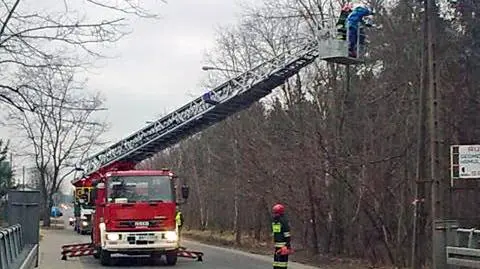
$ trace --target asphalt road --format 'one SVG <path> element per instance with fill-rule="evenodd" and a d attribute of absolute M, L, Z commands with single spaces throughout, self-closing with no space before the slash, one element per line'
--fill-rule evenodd
<path fill-rule="evenodd" d="M 159 263 L 153 264 L 148 258 L 123 256 L 113 258 L 113 265 L 105 268 L 110 268 L 114 269 L 119 268 L 136 267 L 143 268 L 176 268 L 185 269 L 189 268 L 204 269 L 259 269 L 272 268 L 272 258 L 268 256 L 258 255 L 242 252 L 237 250 L 218 247 L 191 241 L 184 240 L 182 245 L 191 250 L 200 251 L 204 253 L 203 262 L 198 261 L 186 258 L 179 258 L 177 265 L 174 267 L 170 267 Z M 40 245 L 40 269 L 85 269 L 102 268 L 98 260 L 93 258 L 92 256 L 76 258 L 70 258 L 66 261 L 60 261 L 60 246 L 64 244 L 89 242 L 89 235 L 77 235 L 67 223 L 65 230 L 49 230 L 45 232 L 44 238 Z M 313 269 L 318 267 L 307 266 L 295 263 L 290 263 L 288 268 L 293 269 Z M 65 214 L 65 219 L 68 220 L 68 214 Z"/>

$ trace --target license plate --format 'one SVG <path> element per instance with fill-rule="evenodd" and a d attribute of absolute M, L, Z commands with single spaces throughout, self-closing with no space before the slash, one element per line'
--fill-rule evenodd
<path fill-rule="evenodd" d="M 147 221 L 143 222 L 135 222 L 135 226 L 140 227 L 147 227 L 149 226 L 149 222 Z"/>
<path fill-rule="evenodd" d="M 155 237 L 150 235 L 138 235 L 136 240 L 152 241 L 154 241 Z"/>

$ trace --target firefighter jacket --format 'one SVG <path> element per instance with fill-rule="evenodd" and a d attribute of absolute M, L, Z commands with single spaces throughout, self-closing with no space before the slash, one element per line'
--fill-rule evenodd
<path fill-rule="evenodd" d="M 348 16 L 347 19 L 347 23 L 349 28 L 351 27 L 357 30 L 360 25 L 359 25 L 363 20 L 364 17 L 367 16 L 374 14 L 367 8 L 363 7 L 358 7 L 354 9 L 353 10 Z"/>
<path fill-rule="evenodd" d="M 276 249 L 281 247 L 286 246 L 290 249 L 290 228 L 287 220 L 286 217 L 282 216 L 283 217 L 278 217 L 273 219 L 272 223 L 272 227 L 273 237 Z"/>
<path fill-rule="evenodd" d="M 348 16 L 351 12 L 344 11 L 342 10 L 338 20 L 336 24 L 337 28 L 337 29 L 341 29 L 345 31 L 346 31 L 346 21 Z"/>

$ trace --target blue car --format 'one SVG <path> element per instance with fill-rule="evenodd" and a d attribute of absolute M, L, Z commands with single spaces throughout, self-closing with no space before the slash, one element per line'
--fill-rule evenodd
<path fill-rule="evenodd" d="M 59 217 L 63 216 L 63 214 L 60 210 L 59 208 L 54 206 L 53 208 L 52 206 L 51 213 L 51 217 Z"/>

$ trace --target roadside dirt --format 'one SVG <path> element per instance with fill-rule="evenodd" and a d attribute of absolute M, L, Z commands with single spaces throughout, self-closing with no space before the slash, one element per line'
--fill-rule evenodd
<path fill-rule="evenodd" d="M 271 246 L 266 242 L 259 242 L 247 237 L 242 238 L 242 244 L 240 245 L 236 244 L 234 234 L 230 233 L 215 233 L 210 231 L 184 230 L 182 234 L 185 238 L 213 245 L 229 247 L 256 254 L 271 255 L 272 253 Z M 368 262 L 356 259 L 335 257 L 319 254 L 313 255 L 306 250 L 298 249 L 294 253 L 290 258 L 291 261 L 302 263 L 309 265 L 321 267 L 323 269 L 374 269 L 372 268 L 381 269 L 395 269 L 392 267 L 381 267 L 368 264 Z"/>

